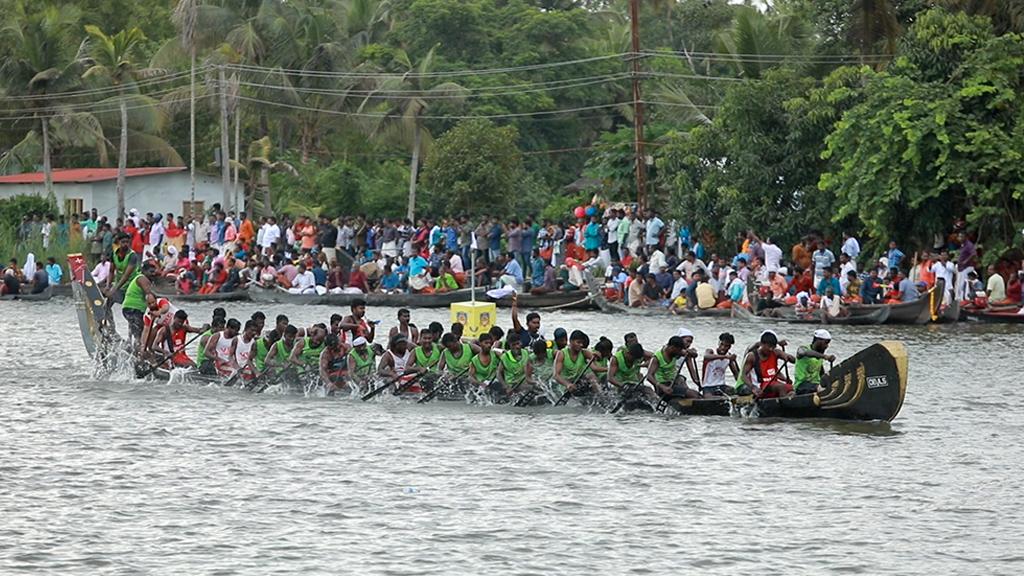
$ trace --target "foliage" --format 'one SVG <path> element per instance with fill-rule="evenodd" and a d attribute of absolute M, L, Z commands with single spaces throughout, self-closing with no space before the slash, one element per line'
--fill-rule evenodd
<path fill-rule="evenodd" d="M 15 229 L 20 223 L 23 216 L 56 214 L 58 209 L 55 203 L 50 199 L 43 197 L 31 195 L 16 195 L 9 198 L 0 198 L 0 227 L 8 229 Z"/>
<path fill-rule="evenodd" d="M 518 192 L 524 173 L 522 157 L 516 145 L 518 133 L 514 126 L 498 127 L 488 120 L 464 120 L 435 142 L 433 154 L 429 157 L 424 168 L 423 181 L 430 190 L 430 195 L 443 202 L 449 213 L 484 214 L 501 214 L 513 207 L 513 199 Z"/>

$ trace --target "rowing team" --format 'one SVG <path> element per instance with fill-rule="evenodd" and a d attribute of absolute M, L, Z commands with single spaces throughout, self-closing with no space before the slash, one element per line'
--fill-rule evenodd
<path fill-rule="evenodd" d="M 538 338 L 526 344 L 518 331 L 503 339 L 487 332 L 474 339 L 463 338 L 462 324 L 454 323 L 448 333 L 436 322 L 416 333 L 416 344 L 401 329 L 392 331 L 387 351 L 371 343 L 375 330 L 353 306 L 353 316 L 332 315 L 329 325 L 317 324 L 307 328 L 295 327 L 284 314 L 277 317 L 274 328 L 264 333 L 265 314 L 257 312 L 243 325 L 217 308 L 209 325 L 197 329 L 188 325 L 188 315 L 182 310 L 174 311 L 170 321 L 158 327 L 151 341 L 144 335 L 148 359 L 167 367 L 198 367 L 199 373 L 252 382 L 288 379 L 318 379 L 329 392 L 342 390 L 363 391 L 373 377 L 387 381 L 396 392 L 435 393 L 439 386 L 482 389 L 497 397 L 534 396 L 552 391 L 563 398 L 615 391 L 655 403 L 669 399 L 750 395 L 767 398 L 820 392 L 825 361 L 834 362 L 835 357 L 826 353 L 832 337 L 826 330 L 816 330 L 810 344 L 799 348 L 795 357 L 785 352 L 785 343 L 769 330 L 744 353 L 741 365 L 732 349 L 736 341 L 730 333 L 721 334 L 717 346 L 706 350 L 702 357 L 693 346 L 694 335 L 684 328 L 653 353 L 643 348 L 635 334 L 627 334 L 619 350 L 604 336 L 591 349 L 589 337 L 581 331 L 556 330 L 553 342 Z M 198 334 L 199 346 L 195 362 L 185 352 L 187 333 Z M 726 378 L 730 371 L 738 386 L 727 385 Z M 795 363 L 794 378 L 790 378 L 788 364 Z"/>

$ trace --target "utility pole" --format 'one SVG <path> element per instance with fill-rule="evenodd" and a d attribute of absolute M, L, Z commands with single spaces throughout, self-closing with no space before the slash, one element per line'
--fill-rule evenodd
<path fill-rule="evenodd" d="M 641 98 L 640 71 L 639 4 L 639 0 L 630 0 L 632 76 L 632 82 L 634 117 L 634 137 L 637 203 L 640 210 L 646 209 L 646 158 L 644 152 L 644 143 L 643 128 L 644 124 L 643 103 Z"/>
<path fill-rule="evenodd" d="M 223 195 L 222 201 L 224 210 L 228 210 L 231 205 L 230 166 L 229 137 L 228 133 L 229 127 L 228 98 L 224 67 L 221 64 L 218 68 L 218 78 L 220 113 L 221 145 L 220 157 L 222 177 Z"/>

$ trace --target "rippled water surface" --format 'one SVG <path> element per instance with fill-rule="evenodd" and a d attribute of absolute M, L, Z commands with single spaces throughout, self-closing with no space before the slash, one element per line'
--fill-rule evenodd
<path fill-rule="evenodd" d="M 595 414 L 572 409 L 525 411 L 502 407 L 374 402 L 247 393 L 185 384 L 95 381 L 69 299 L 45 303 L 0 302 L 0 574 L 797 574 L 1023 574 L 1024 420 L 1019 400 L 1024 332 L 1014 327 L 836 327 L 833 349 L 841 358 L 885 337 L 902 339 L 911 352 L 911 378 L 904 410 L 892 425 Z M 621 341 L 621 332 L 635 330 L 649 349 L 659 346 L 682 322 L 573 313 L 545 314 L 544 331 L 563 325 Z M 732 331 L 743 344 L 754 340 L 762 326 L 725 320 L 689 321 L 700 348 L 711 347 L 722 330 Z M 285 306 L 266 310 L 304 324 L 325 320 L 335 309 Z M 418 325 L 447 320 L 446 311 L 413 311 Z M 782 326 L 782 335 L 797 343 L 809 339 L 808 327 Z M 249 317 L 256 304 L 229 305 L 229 316 Z M 374 309 L 369 315 L 392 325 L 395 310 Z M 212 306 L 192 305 L 192 318 L 207 318 Z"/>

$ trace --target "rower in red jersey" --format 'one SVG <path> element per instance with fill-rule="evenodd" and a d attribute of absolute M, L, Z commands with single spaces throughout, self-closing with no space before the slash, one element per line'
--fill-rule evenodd
<path fill-rule="evenodd" d="M 780 348 L 777 335 L 771 331 L 765 331 L 760 338 L 759 345 L 747 354 L 744 361 L 740 376 L 742 383 L 738 394 L 752 394 L 761 398 L 789 397 L 794 395 L 793 387 L 783 369 L 786 363 L 795 362 L 795 358 Z M 783 363 L 781 368 L 779 363 L 781 359 Z"/>
<path fill-rule="evenodd" d="M 169 360 L 171 367 L 196 367 L 195 363 L 188 355 L 185 349 L 188 333 L 201 333 L 208 328 L 204 326 L 200 328 L 191 327 L 188 323 L 188 314 L 183 310 L 177 310 L 173 315 L 171 322 L 167 325 L 162 325 L 156 330 L 155 343 L 167 353 L 172 354 Z"/>

